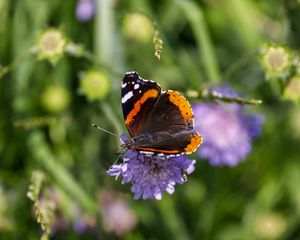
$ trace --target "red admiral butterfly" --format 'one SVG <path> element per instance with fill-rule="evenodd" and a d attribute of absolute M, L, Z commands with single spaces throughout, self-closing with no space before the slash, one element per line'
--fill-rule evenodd
<path fill-rule="evenodd" d="M 158 156 L 167 158 L 177 156 L 184 154 L 190 154 L 197 150 L 197 149 L 202 142 L 202 138 L 198 132 L 194 130 L 194 118 L 192 109 L 189 103 L 179 92 L 171 90 L 161 91 L 160 85 L 154 81 L 141 79 L 137 72 L 127 72 L 123 78 L 121 92 L 121 100 L 125 124 L 131 137 L 132 138 L 123 144 L 123 147 L 141 152 L 147 154 L 157 154 Z"/>

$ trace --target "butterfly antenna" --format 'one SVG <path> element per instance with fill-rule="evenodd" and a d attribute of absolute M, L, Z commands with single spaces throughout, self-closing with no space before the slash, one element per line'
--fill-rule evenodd
<path fill-rule="evenodd" d="M 119 139 L 119 138 L 120 137 L 115 134 L 105 129 L 100 127 L 97 125 L 93 123 L 92 126 L 93 127 L 94 127 L 107 133 L 113 136 L 114 136 Z"/>
<path fill-rule="evenodd" d="M 117 158 L 113 164 L 114 165 L 117 163 L 123 153 L 119 153 L 118 157 Z"/>

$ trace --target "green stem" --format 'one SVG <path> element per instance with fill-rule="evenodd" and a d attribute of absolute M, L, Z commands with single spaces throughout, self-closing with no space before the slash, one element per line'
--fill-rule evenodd
<path fill-rule="evenodd" d="M 202 10 L 199 5 L 192 1 L 188 0 L 177 0 L 176 2 L 181 8 L 187 19 L 190 23 L 192 28 L 195 35 L 196 40 L 198 48 L 199 55 L 202 60 L 203 64 L 205 70 L 209 80 L 215 84 L 219 84 L 221 80 L 220 72 L 218 68 L 218 63 L 215 54 L 213 46 L 207 26 L 205 20 Z"/>
<path fill-rule="evenodd" d="M 30 58 L 32 56 L 29 51 L 27 52 L 13 61 L 9 64 L 5 66 L 2 66 L 0 63 L 0 79 L 6 75 L 7 74 L 11 72 L 17 67 L 28 60 L 28 58 Z"/>
<path fill-rule="evenodd" d="M 38 131 L 34 131 L 29 138 L 29 147 L 32 152 L 33 156 L 36 160 L 46 171 L 49 175 L 53 177 L 61 187 L 63 189 L 71 196 L 78 201 L 85 210 L 89 212 L 94 213 L 99 211 L 99 207 L 97 203 L 91 199 L 88 195 L 83 189 L 76 181 L 64 166 L 60 162 L 55 159 L 55 157 L 48 147 L 42 132 Z"/>
<path fill-rule="evenodd" d="M 247 66 L 252 62 L 250 61 L 256 61 L 257 55 L 258 57 L 258 53 L 256 50 L 255 52 L 251 52 L 245 55 L 240 58 L 235 62 L 230 65 L 224 73 L 223 75 L 223 79 L 226 81 L 229 81 L 235 73 L 241 70 Z"/>
<path fill-rule="evenodd" d="M 114 40 L 114 32 L 113 25 L 114 27 L 113 6 L 113 0 L 97 0 L 97 11 L 95 26 L 95 50 L 97 58 L 108 66 L 112 66 L 113 62 L 112 56 L 113 58 Z"/>
<path fill-rule="evenodd" d="M 207 101 L 213 101 L 218 100 L 224 102 L 231 103 L 235 103 L 243 105 L 259 105 L 263 103 L 263 101 L 258 99 L 247 99 L 239 97 L 233 97 L 225 96 L 215 91 L 210 91 L 206 89 L 201 90 L 203 91 L 199 91 L 191 90 L 187 91 L 187 96 L 191 98 L 194 98 Z"/>
<path fill-rule="evenodd" d="M 170 239 L 179 240 L 185 240 L 190 239 L 189 235 L 186 228 L 179 215 L 177 214 L 176 207 L 173 200 L 170 197 L 166 196 L 162 201 L 158 202 L 158 207 L 162 216 L 163 220 L 163 222 L 167 224 L 167 227 L 171 230 L 173 235 Z"/>

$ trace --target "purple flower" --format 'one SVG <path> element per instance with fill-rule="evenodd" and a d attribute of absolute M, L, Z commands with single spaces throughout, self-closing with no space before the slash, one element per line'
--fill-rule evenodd
<path fill-rule="evenodd" d="M 92 18 L 95 12 L 95 0 L 79 0 L 77 4 L 76 11 L 76 16 L 78 20 L 83 22 L 88 21 Z"/>
<path fill-rule="evenodd" d="M 107 230 L 119 236 L 121 236 L 132 230 L 137 223 L 137 218 L 134 212 L 129 205 L 121 195 L 114 194 L 114 193 L 108 190 L 101 191 L 99 198 L 100 202 L 102 211 L 101 211 L 104 224 Z"/>
<path fill-rule="evenodd" d="M 264 122 L 264 118 L 262 115 L 252 114 L 245 114 L 245 106 L 239 105 L 235 103 L 224 103 L 218 102 L 216 103 L 200 103 L 192 105 L 195 117 L 195 127 L 198 132 L 200 132 L 204 140 L 200 148 L 197 152 L 199 156 L 208 160 L 210 164 L 217 166 L 227 165 L 232 167 L 244 160 L 246 156 L 250 153 L 252 149 L 251 142 L 254 137 L 258 137 L 261 132 L 261 126 Z M 228 87 L 224 87 L 222 88 L 216 88 L 213 90 L 225 96 L 234 97 L 239 96 Z"/>
<path fill-rule="evenodd" d="M 121 174 L 122 178 L 122 184 L 131 182 L 132 185 L 131 190 L 134 194 L 134 199 L 138 199 L 142 197 L 143 199 L 154 198 L 158 200 L 162 199 L 162 195 L 165 191 L 172 195 L 175 190 L 175 183 L 183 184 L 186 181 L 183 177 L 183 173 L 190 174 L 194 171 L 195 160 L 190 160 L 184 156 L 174 157 L 163 159 L 155 155 L 146 155 L 129 149 L 124 156 L 123 163 L 112 165 L 108 171 L 108 174 L 112 176 L 116 176 L 116 180 Z"/>
<path fill-rule="evenodd" d="M 96 227 L 96 221 L 95 216 L 88 214 L 82 212 L 82 208 L 81 210 L 78 205 L 74 205 L 72 206 L 73 222 L 73 228 L 76 233 L 81 234 L 85 233 L 85 232 L 94 230 Z"/>

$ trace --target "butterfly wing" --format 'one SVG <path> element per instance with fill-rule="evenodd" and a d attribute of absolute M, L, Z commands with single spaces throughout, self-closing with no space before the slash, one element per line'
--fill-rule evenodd
<path fill-rule="evenodd" d="M 152 139 L 150 141 L 146 141 L 142 140 L 140 136 L 135 139 L 135 150 L 136 150 L 148 153 L 160 153 L 164 155 L 177 156 L 183 154 L 190 154 L 196 151 L 199 146 L 202 142 L 202 138 L 197 131 L 189 131 L 187 132 L 183 132 L 176 134 L 170 134 L 166 132 L 162 132 L 159 134 L 147 135 L 148 139 Z M 144 139 L 147 137 L 143 136 L 142 138 Z"/>
<path fill-rule="evenodd" d="M 148 117 L 159 97 L 161 93 L 161 89 L 159 85 L 155 82 L 150 80 L 145 80 L 141 78 L 136 72 L 127 72 L 122 81 L 121 98 L 123 113 L 125 124 L 131 137 L 137 136 L 137 135 L 141 130 L 143 123 L 147 121 Z"/>
<path fill-rule="evenodd" d="M 137 138 L 135 140 L 137 150 L 145 151 L 158 152 L 166 154 L 188 154 L 193 152 L 198 148 L 202 141 L 202 137 L 194 129 L 194 118 L 192 109 L 189 103 L 179 92 L 171 90 L 164 92 L 160 95 L 148 117 L 139 130 Z"/>
<path fill-rule="evenodd" d="M 162 93 L 159 85 L 154 81 L 141 79 L 136 72 L 127 72 L 122 80 L 121 99 L 125 124 L 133 140 L 133 144 L 135 149 L 140 151 L 153 152 L 170 155 L 187 154 L 194 152 L 202 142 L 202 138 L 197 132 L 193 130 L 194 120 L 192 109 L 189 103 L 179 92 L 170 90 Z"/>

